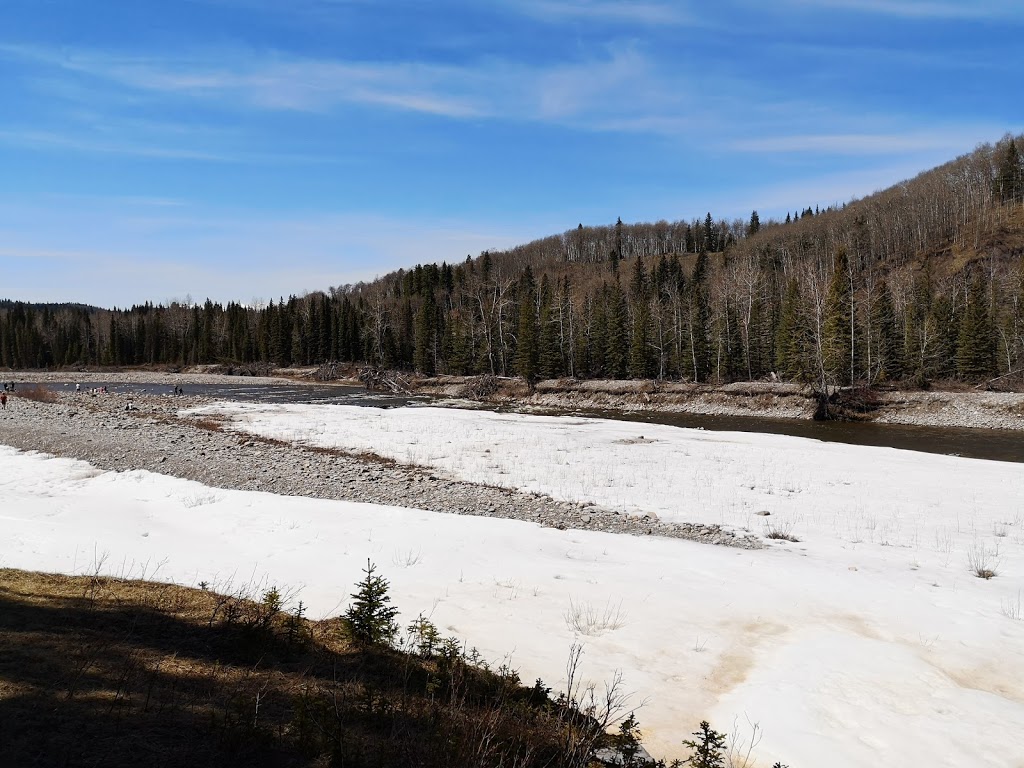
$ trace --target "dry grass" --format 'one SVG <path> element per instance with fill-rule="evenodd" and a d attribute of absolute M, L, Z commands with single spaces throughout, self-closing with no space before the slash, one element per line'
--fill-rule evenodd
<path fill-rule="evenodd" d="M 211 432 L 224 432 L 224 421 L 207 416 L 194 420 L 189 421 L 194 427 Z"/>
<path fill-rule="evenodd" d="M 992 550 L 984 543 L 976 543 L 967 551 L 968 569 L 978 578 L 989 580 L 998 575 L 998 564 L 999 558 L 998 543 Z"/>
<path fill-rule="evenodd" d="M 372 766 L 568 765 L 562 757 L 565 743 L 577 743 L 587 724 L 533 689 L 523 687 L 510 669 L 493 672 L 468 662 L 458 643 L 448 642 L 443 651 L 426 657 L 388 649 L 357 650 L 349 643 L 340 619 L 313 622 L 281 612 L 269 591 L 250 598 L 172 585 L 96 577 L 70 577 L 0 569 L 0 740 L 3 765 L 190 766 Z"/>
<path fill-rule="evenodd" d="M 766 521 L 765 526 L 765 537 L 774 540 L 781 540 L 799 544 L 800 539 L 793 534 L 793 524 L 790 522 L 779 522 L 775 523 Z"/>
<path fill-rule="evenodd" d="M 29 385 L 22 385 L 9 395 L 13 397 L 18 397 L 38 402 L 49 403 L 55 403 L 59 400 L 58 395 L 45 386 L 38 384 L 33 384 Z"/>

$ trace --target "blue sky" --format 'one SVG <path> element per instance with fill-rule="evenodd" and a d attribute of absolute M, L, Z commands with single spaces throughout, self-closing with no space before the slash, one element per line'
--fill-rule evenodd
<path fill-rule="evenodd" d="M 262 300 L 364 280 L 417 262 L 456 260 L 585 224 L 715 217 L 784 216 L 787 210 L 841 202 L 883 187 L 1023 128 L 1024 5 L 1017 0 L 681 0 L 390 0 L 5 0 L 0 8 L 0 296 L 35 301 L 82 301 L 107 306 L 186 299 Z"/>

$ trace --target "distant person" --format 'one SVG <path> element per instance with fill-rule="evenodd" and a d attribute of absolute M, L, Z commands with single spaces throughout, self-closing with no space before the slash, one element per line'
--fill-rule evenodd
<path fill-rule="evenodd" d="M 0 394 L 0 410 L 6 410 L 7 401 L 6 386 L 5 389 L 5 393 Z"/>
<path fill-rule="evenodd" d="M 81 391 L 81 387 L 80 383 L 76 383 L 76 385 L 75 390 L 76 388 L 76 393 L 80 393 Z"/>

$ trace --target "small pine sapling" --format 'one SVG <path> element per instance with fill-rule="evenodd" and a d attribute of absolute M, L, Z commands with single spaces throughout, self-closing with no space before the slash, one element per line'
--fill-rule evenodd
<path fill-rule="evenodd" d="M 635 714 L 631 712 L 620 724 L 618 732 L 612 736 L 612 747 L 618 754 L 622 768 L 638 768 L 647 764 L 646 760 L 638 757 L 641 745 L 641 734 Z"/>
<path fill-rule="evenodd" d="M 399 610 L 390 604 L 389 587 L 387 580 L 376 574 L 376 566 L 368 560 L 364 579 L 357 584 L 358 591 L 352 594 L 353 602 L 346 612 L 345 616 L 353 640 L 362 646 L 391 645 L 398 631 L 398 626 L 395 620 Z"/>
<path fill-rule="evenodd" d="M 693 733 L 695 740 L 683 740 L 683 745 L 690 749 L 692 753 L 685 764 L 693 768 L 724 768 L 725 762 L 724 754 L 725 746 L 725 735 L 712 729 L 707 721 L 701 721 L 699 731 Z"/>
<path fill-rule="evenodd" d="M 305 627 L 306 608 L 303 602 L 299 601 L 297 607 L 293 613 L 289 615 L 286 621 L 286 641 L 289 646 L 303 645 L 308 638 L 308 633 Z"/>
<path fill-rule="evenodd" d="M 409 624 L 407 631 L 410 639 L 414 646 L 416 651 L 421 657 L 428 658 L 432 657 L 441 644 L 441 636 L 435 624 L 420 613 L 415 620 Z"/>

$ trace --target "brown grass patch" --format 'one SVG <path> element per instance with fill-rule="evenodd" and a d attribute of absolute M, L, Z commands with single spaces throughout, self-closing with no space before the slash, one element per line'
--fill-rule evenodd
<path fill-rule="evenodd" d="M 420 653 L 352 647 L 338 618 L 314 622 L 279 611 L 266 593 L 223 595 L 208 590 L 100 577 L 70 577 L 0 569 L 0 737 L 4 765 L 201 766 L 372 766 L 569 765 L 564 747 L 587 737 L 588 722 L 548 699 L 541 689 L 524 688 L 513 671 L 492 672 L 473 663 L 454 641 L 440 646 L 448 650 Z"/>
<path fill-rule="evenodd" d="M 18 397 L 38 402 L 49 403 L 55 403 L 59 401 L 58 395 L 47 387 L 39 384 L 34 384 L 30 385 L 22 385 L 16 389 L 16 391 L 8 394 L 13 397 Z"/>
<path fill-rule="evenodd" d="M 224 432 L 224 421 L 222 420 L 207 416 L 188 422 L 197 428 L 212 432 Z"/>

